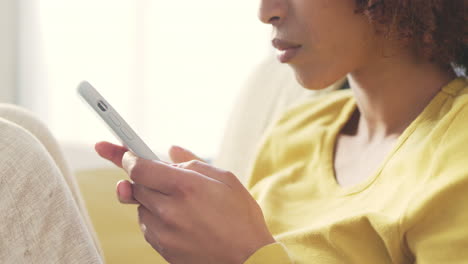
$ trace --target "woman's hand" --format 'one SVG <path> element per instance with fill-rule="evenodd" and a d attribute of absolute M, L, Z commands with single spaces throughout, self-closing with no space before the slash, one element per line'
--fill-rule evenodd
<path fill-rule="evenodd" d="M 125 203 L 139 203 L 138 212 L 141 228 L 146 240 L 168 261 L 172 263 L 242 263 L 259 248 L 275 241 L 266 226 L 263 215 L 259 206 L 233 173 L 213 167 L 199 160 L 190 152 L 180 148 L 173 147 L 170 152 L 172 160 L 176 162 L 187 161 L 182 163 L 170 164 L 163 162 L 146 160 L 137 157 L 123 147 L 114 145 L 106 142 L 96 143 L 96 151 L 103 157 L 113 162 L 118 166 L 124 168 L 134 183 L 123 181 L 118 184 L 117 189 L 119 200 Z"/>

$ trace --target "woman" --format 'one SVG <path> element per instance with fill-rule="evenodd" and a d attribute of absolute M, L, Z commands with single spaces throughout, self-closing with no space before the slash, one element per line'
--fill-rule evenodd
<path fill-rule="evenodd" d="M 293 67 L 300 82 L 306 89 L 320 89 L 347 75 L 351 90 L 337 92 L 290 109 L 266 135 L 259 149 L 246 189 L 233 174 L 201 162 L 189 151 L 175 147 L 169 151 L 174 164 L 146 160 L 136 157 L 122 147 L 103 142 L 95 146 L 99 154 L 127 171 L 133 181 L 120 181 L 116 190 L 121 203 L 139 203 L 139 218 L 145 239 L 166 259 L 172 263 L 397 263 L 465 263 L 468 259 L 468 213 L 464 210 L 468 201 L 468 170 L 465 166 L 468 138 L 465 132 L 468 122 L 468 86 L 466 78 L 457 78 L 450 64 L 462 66 L 464 75 L 468 64 L 464 3 L 460 0 L 431 1 L 363 0 L 332 1 L 328 0 L 262 0 L 259 15 L 261 20 L 272 25 L 276 34 L 272 44 L 280 50 L 279 59 Z M 28 250 L 9 255 L 38 262 L 53 254 L 53 262 L 79 263 L 96 263 L 100 261 L 87 229 L 73 233 L 74 240 L 54 237 L 55 242 L 73 241 L 68 248 L 42 253 L 37 234 L 26 228 L 15 232 L 31 239 Z M 41 184 L 43 197 L 56 194 L 51 189 L 58 190 L 61 197 L 72 197 L 61 179 L 55 185 Z M 64 226 L 80 213 L 72 200 L 65 204 L 71 207 L 54 222 Z M 35 214 L 44 215 L 64 209 L 63 205 L 31 209 Z M 15 218 L 22 219 L 22 210 L 16 210 Z M 34 223 L 43 223 L 48 231 L 47 221 L 41 218 Z M 39 205 L 48 204 L 45 197 Z M 39 178 L 36 183 L 48 182 Z M 40 148 L 32 152 L 42 153 Z"/>
<path fill-rule="evenodd" d="M 464 1 L 359 0 L 355 1 L 303 0 L 262 0 L 259 15 L 261 21 L 272 25 L 276 34 L 272 43 L 279 51 L 279 60 L 293 68 L 300 83 L 307 89 L 320 89 L 347 75 L 351 91 L 340 91 L 296 107 L 286 112 L 266 136 L 260 148 L 247 185 L 251 195 L 231 173 L 195 161 L 173 165 L 139 159 L 123 148 L 106 143 L 96 144 L 98 153 L 126 170 L 134 182 L 120 181 L 117 190 L 121 202 L 139 202 L 139 217 L 145 238 L 164 257 L 172 263 L 467 263 L 468 259 L 468 214 L 465 209 L 468 202 L 468 168 L 465 160 L 468 155 L 468 84 L 466 78 L 457 78 L 452 65 L 461 66 L 465 75 L 468 64 L 466 9 Z"/>

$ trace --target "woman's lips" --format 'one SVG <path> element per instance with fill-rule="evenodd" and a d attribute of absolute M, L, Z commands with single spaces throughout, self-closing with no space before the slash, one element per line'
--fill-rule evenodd
<path fill-rule="evenodd" d="M 300 47 L 296 48 L 290 48 L 283 50 L 277 50 L 277 56 L 278 60 L 282 63 L 286 63 L 290 61 L 291 59 L 295 57 L 298 52 L 300 48 Z"/>
<path fill-rule="evenodd" d="M 282 63 L 285 63 L 289 61 L 294 57 L 295 57 L 301 47 L 301 45 L 291 42 L 275 38 L 275 39 L 272 40 L 272 45 L 278 50 L 277 55 L 278 60 Z"/>

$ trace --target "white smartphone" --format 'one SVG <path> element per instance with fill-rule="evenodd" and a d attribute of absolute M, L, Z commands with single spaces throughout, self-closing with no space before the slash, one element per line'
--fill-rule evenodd
<path fill-rule="evenodd" d="M 101 118 L 107 125 L 108 127 L 124 146 L 136 155 L 142 158 L 150 160 L 160 160 L 146 144 L 141 139 L 110 104 L 91 84 L 86 81 L 84 81 L 79 84 L 77 91 L 80 96 Z"/>

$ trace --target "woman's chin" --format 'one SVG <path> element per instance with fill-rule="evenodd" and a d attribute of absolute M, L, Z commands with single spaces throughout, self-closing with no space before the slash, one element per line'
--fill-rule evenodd
<path fill-rule="evenodd" d="M 345 76 L 340 76 L 335 78 L 331 77 L 327 77 L 327 74 L 311 74 L 311 72 L 305 72 L 294 69 L 296 79 L 300 85 L 306 89 L 311 90 L 316 90 L 316 91 L 325 89 L 326 88 L 338 81 L 342 79 Z"/>

